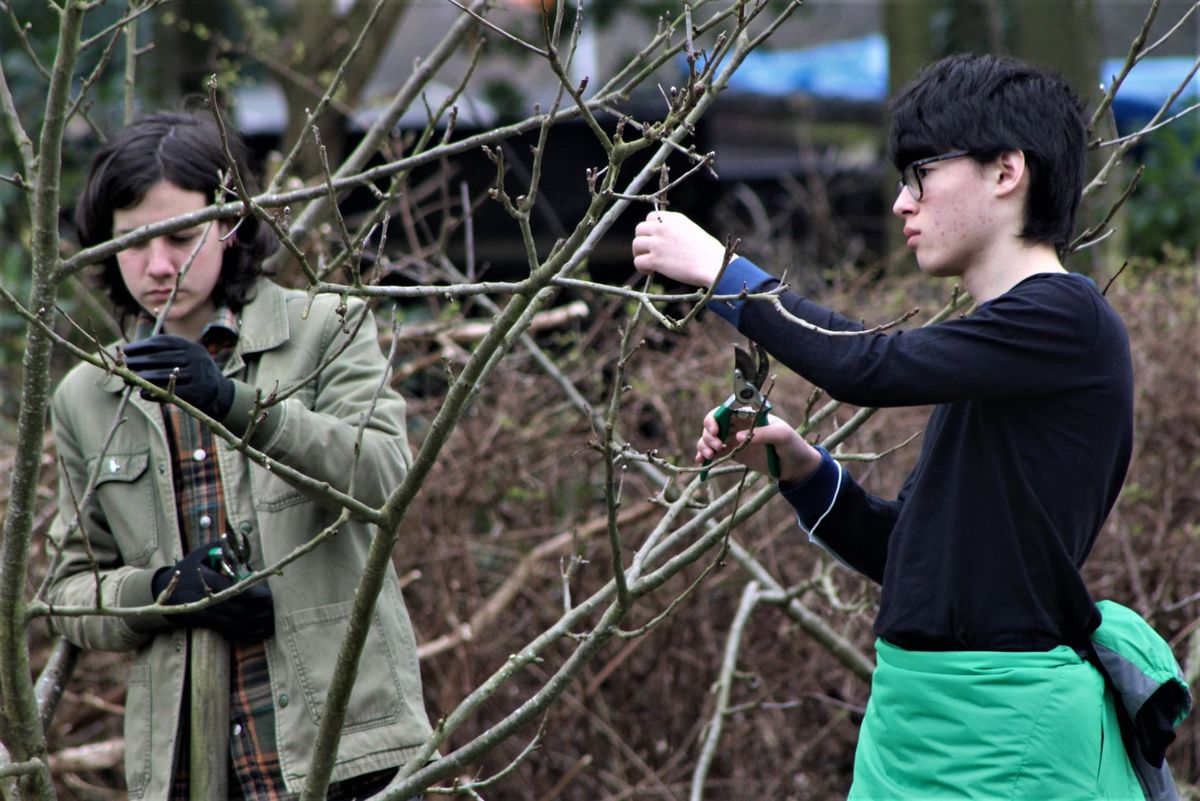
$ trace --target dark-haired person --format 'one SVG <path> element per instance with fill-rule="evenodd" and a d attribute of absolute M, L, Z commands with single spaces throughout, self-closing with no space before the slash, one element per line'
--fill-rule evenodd
<path fill-rule="evenodd" d="M 147 607 L 169 590 L 167 605 L 195 601 L 231 586 L 238 570 L 265 568 L 336 523 L 337 533 L 263 583 L 194 613 L 145 617 L 89 616 L 55 618 L 55 626 L 82 648 L 135 651 L 125 711 L 125 759 L 129 798 L 188 798 L 187 665 L 192 628 L 212 629 L 231 641 L 229 797 L 252 799 L 296 799 L 304 782 L 326 693 L 372 534 L 371 526 L 339 514 L 238 452 L 177 406 L 132 395 L 119 425 L 114 426 L 125 385 L 119 378 L 87 364 L 74 368 L 55 390 L 51 418 L 60 460 L 59 512 L 51 533 L 63 550 L 49 592 L 55 606 Z M 270 458 L 377 506 L 403 478 L 409 465 L 404 400 L 381 381 L 388 364 L 378 345 L 376 322 L 363 304 L 286 289 L 262 276 L 262 260 L 276 244 L 270 231 L 252 216 L 235 222 L 203 223 L 126 248 L 103 263 L 99 278 L 130 332 L 122 347 L 129 369 L 180 397 L 240 437 L 249 430 L 256 394 L 286 393 L 255 420 L 249 443 Z M 121 129 L 97 154 L 76 208 L 81 244 L 90 245 L 211 205 L 231 172 L 217 127 L 208 116 L 158 112 Z M 395 572 L 389 564 L 342 731 L 329 798 L 364 798 L 382 788 L 429 736 L 413 636 Z M 251 181 L 244 144 L 235 137 L 230 144 L 242 180 Z M 77 516 L 76 505 L 94 475 L 95 493 Z M 159 315 L 163 333 L 148 337 Z"/>
<path fill-rule="evenodd" d="M 1162 756 L 1187 705 L 1187 692 L 1167 645 L 1128 609 L 1092 598 L 1079 573 L 1124 480 L 1133 440 L 1131 359 L 1124 325 L 1091 280 L 1063 268 L 1083 184 L 1085 132 L 1079 99 L 1062 81 L 1030 65 L 1005 58 L 958 56 L 928 66 L 891 104 L 890 157 L 902 176 L 893 207 L 923 273 L 957 279 L 979 305 L 970 315 L 914 330 L 835 336 L 796 325 L 767 302 L 711 302 L 709 307 L 801 375 L 843 402 L 875 407 L 934 404 L 917 462 L 894 501 L 869 494 L 825 450 L 811 446 L 779 418 L 762 427 L 736 459 L 765 473 L 764 445 L 775 445 L 781 464 L 779 487 L 811 539 L 883 587 L 876 620 L 877 666 L 856 757 L 852 799 L 1141 799 L 1143 791 L 1133 763 L 1165 794 L 1171 781 Z M 776 289 L 780 282 L 743 258 L 736 258 L 717 282 L 725 247 L 681 214 L 651 213 L 637 228 L 633 246 L 636 268 L 728 295 Z M 863 325 L 785 289 L 780 300 L 789 312 L 826 331 L 861 332 Z M 1099 664 L 1118 681 L 1138 671 L 1163 690 L 1144 708 L 1119 706 Z M 722 442 L 710 413 L 697 444 L 697 460 L 716 458 L 747 434 Z M 1153 643 L 1153 665 L 1119 647 L 1131 635 Z"/>

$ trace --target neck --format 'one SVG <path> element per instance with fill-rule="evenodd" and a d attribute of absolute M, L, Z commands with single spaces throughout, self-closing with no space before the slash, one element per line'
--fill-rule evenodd
<path fill-rule="evenodd" d="M 202 335 L 212 316 L 212 310 L 203 315 L 193 315 L 176 320 L 165 320 L 162 329 L 163 333 L 179 336 L 194 341 L 199 342 Z"/>
<path fill-rule="evenodd" d="M 1025 279 L 1036 274 L 1065 272 L 1054 248 L 1044 243 L 1028 243 L 1018 238 L 1013 237 L 978 260 L 962 276 L 963 286 L 977 302 L 981 303 L 999 297 Z"/>

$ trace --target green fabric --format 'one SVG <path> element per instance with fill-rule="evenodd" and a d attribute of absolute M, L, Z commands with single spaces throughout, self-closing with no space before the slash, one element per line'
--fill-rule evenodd
<path fill-rule="evenodd" d="M 856 801 L 971 799 L 1005 799 L 1009 801 L 1097 801 L 1143 801 L 1144 797 L 1123 747 L 1113 700 L 1099 672 L 1070 648 L 1062 647 L 1046 652 L 909 652 L 879 640 L 871 697 L 860 735 L 850 799 Z"/>
<path fill-rule="evenodd" d="M 1127 710 L 1132 718 L 1136 717 L 1142 706 L 1164 683 L 1177 685 L 1182 702 L 1172 711 L 1173 724 L 1177 727 L 1189 713 L 1191 706 L 1191 696 L 1182 671 L 1169 645 L 1138 613 L 1114 601 L 1102 600 L 1096 604 L 1102 615 L 1102 624 L 1092 635 L 1093 644 L 1116 654 L 1127 664 L 1123 670 L 1117 665 L 1105 663 L 1115 682 L 1121 685 Z"/>

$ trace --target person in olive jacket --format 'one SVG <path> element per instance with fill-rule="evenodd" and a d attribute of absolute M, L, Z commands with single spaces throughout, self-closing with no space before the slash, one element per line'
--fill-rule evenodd
<path fill-rule="evenodd" d="M 324 700 L 374 529 L 282 479 L 271 465 L 254 462 L 176 405 L 129 393 L 121 377 L 81 363 L 62 380 L 52 400 L 52 423 L 59 459 L 59 511 L 51 535 L 62 552 L 51 579 L 50 600 L 57 606 L 127 608 L 198 601 L 232 586 L 241 575 L 271 565 L 333 526 L 337 532 L 267 579 L 219 603 L 178 614 L 60 616 L 54 624 L 71 642 L 86 649 L 134 652 L 125 712 L 126 778 L 131 799 L 186 798 L 188 783 L 187 681 L 191 631 L 214 630 L 230 641 L 229 796 L 280 799 L 297 798 L 306 776 Z M 203 223 L 126 248 L 102 264 L 99 279 L 125 323 L 129 340 L 108 349 L 136 373 L 208 415 L 278 465 L 286 465 L 370 505 L 380 505 L 403 478 L 412 460 L 406 437 L 404 400 L 383 381 L 388 364 L 378 345 L 376 323 L 364 303 L 284 288 L 262 276 L 262 261 L 277 245 L 268 226 L 249 215 L 237 222 Z M 213 204 L 233 168 L 249 182 L 245 145 L 231 135 L 232 166 L 215 123 L 205 115 L 163 112 L 137 119 L 111 139 L 95 157 L 76 211 L 82 245 L 91 245 Z M 395 571 L 389 564 L 346 715 L 328 797 L 364 797 L 384 786 L 429 737 L 413 634 Z M 278 401 L 256 410 L 256 395 Z"/>

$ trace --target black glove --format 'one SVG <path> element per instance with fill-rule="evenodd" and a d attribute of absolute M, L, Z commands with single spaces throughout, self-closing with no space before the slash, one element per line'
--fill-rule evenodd
<path fill-rule="evenodd" d="M 258 642 L 272 635 L 274 630 L 273 600 L 269 587 L 264 583 L 259 583 L 231 598 L 198 611 L 167 615 L 168 621 L 177 628 L 207 628 L 218 632 L 235 642 L 246 644 Z M 163 593 L 177 571 L 179 577 L 173 592 L 163 603 L 170 605 L 184 604 L 202 600 L 233 585 L 235 581 L 221 567 L 223 558 L 221 545 L 215 541 L 192 550 L 173 566 L 160 568 L 152 578 L 151 587 L 156 599 Z"/>
<path fill-rule="evenodd" d="M 177 396 L 216 420 L 222 420 L 231 408 L 234 396 L 234 383 L 222 374 L 206 348 L 198 343 L 175 335 L 158 335 L 127 344 L 124 349 L 127 367 L 144 379 L 160 387 L 167 388 L 174 374 L 174 391 Z"/>

